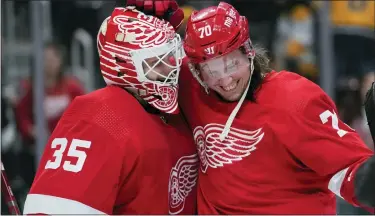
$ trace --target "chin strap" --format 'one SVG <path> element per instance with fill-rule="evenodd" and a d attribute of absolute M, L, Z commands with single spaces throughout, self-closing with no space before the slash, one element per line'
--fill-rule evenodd
<path fill-rule="evenodd" d="M 233 122 L 245 99 L 249 89 L 253 72 L 254 69 L 253 58 L 250 58 L 251 62 L 251 67 L 250 65 L 251 70 L 250 73 L 250 77 L 247 86 L 240 99 L 238 103 L 230 115 L 226 123 L 223 131 L 220 135 L 220 141 L 223 141 L 229 133 L 230 132 L 230 128 Z"/>

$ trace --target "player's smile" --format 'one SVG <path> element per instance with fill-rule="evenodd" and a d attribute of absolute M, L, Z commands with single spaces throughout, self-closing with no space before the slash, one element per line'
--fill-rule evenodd
<path fill-rule="evenodd" d="M 236 80 L 238 81 L 234 81 L 227 85 L 223 86 L 221 85 L 220 87 L 224 90 L 222 91 L 229 92 L 233 92 L 237 88 L 240 81 L 241 80 Z"/>
<path fill-rule="evenodd" d="M 207 83 L 208 87 L 215 91 L 226 101 L 235 101 L 239 100 L 245 89 L 251 73 L 249 70 L 250 63 L 248 57 L 240 50 L 238 49 L 223 56 L 209 60 L 200 64 L 200 68 L 204 82 Z"/>

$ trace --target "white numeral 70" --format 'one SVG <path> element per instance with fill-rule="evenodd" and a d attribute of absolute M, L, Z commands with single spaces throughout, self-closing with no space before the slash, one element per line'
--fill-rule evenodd
<path fill-rule="evenodd" d="M 212 34 L 212 30 L 210 25 L 206 25 L 206 26 L 199 28 L 198 29 L 199 33 L 200 31 L 200 38 L 206 37 L 211 35 Z"/>
<path fill-rule="evenodd" d="M 68 151 L 67 156 L 77 158 L 77 162 L 74 164 L 70 161 L 66 160 L 63 165 L 63 169 L 67 171 L 74 172 L 76 173 L 81 171 L 85 162 L 87 155 L 84 151 L 80 150 L 77 150 L 77 147 L 86 148 L 90 148 L 92 142 L 84 140 L 74 139 L 73 139 L 69 147 Z M 45 169 L 56 169 L 60 167 L 61 165 L 63 154 L 64 153 L 68 143 L 68 140 L 65 138 L 55 138 L 52 142 L 51 147 L 52 149 L 56 149 L 53 155 L 55 159 L 52 161 L 53 160 L 48 160 L 45 166 Z"/>
<path fill-rule="evenodd" d="M 329 118 L 331 117 L 332 121 L 332 125 L 331 123 L 333 129 L 337 130 L 337 134 L 341 137 L 348 133 L 348 132 L 339 128 L 338 123 L 339 123 L 337 115 L 334 111 L 333 114 L 331 111 L 327 110 L 320 114 L 320 118 L 323 124 L 327 123 Z"/>

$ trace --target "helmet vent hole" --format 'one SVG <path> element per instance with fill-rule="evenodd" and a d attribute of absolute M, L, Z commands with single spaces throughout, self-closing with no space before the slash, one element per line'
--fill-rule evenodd
<path fill-rule="evenodd" d="M 217 41 L 212 41 L 206 44 L 202 44 L 201 46 L 207 46 L 215 43 Z"/>
<path fill-rule="evenodd" d="M 117 72 L 117 76 L 120 77 L 124 76 L 126 74 L 122 72 Z"/>
<path fill-rule="evenodd" d="M 125 60 L 118 57 L 115 57 L 115 61 L 118 63 L 126 63 L 126 61 Z"/>

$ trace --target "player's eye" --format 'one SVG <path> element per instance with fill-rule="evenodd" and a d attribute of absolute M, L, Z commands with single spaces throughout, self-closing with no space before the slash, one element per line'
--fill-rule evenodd
<path fill-rule="evenodd" d="M 160 76 L 157 80 L 157 81 L 164 82 L 165 80 L 165 78 L 161 77 Z"/>
<path fill-rule="evenodd" d="M 231 64 L 226 68 L 231 69 L 235 68 L 236 65 L 235 64 Z"/>
<path fill-rule="evenodd" d="M 215 71 L 210 71 L 211 76 L 216 77 L 219 75 L 219 72 Z"/>

